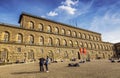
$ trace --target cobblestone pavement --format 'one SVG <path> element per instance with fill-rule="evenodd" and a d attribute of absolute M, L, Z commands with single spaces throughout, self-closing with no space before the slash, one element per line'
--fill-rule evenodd
<path fill-rule="evenodd" d="M 0 78 L 120 78 L 120 63 L 111 63 L 107 60 L 108 61 L 104 60 L 99 60 L 95 61 L 95 60 L 93 61 L 84 63 L 80 63 L 80 67 L 68 67 L 68 63 L 70 62 L 65 62 L 51 63 L 49 66 L 49 70 L 50 72 L 46 73 L 48 72 L 39 72 L 39 66 L 37 62 L 33 63 L 19 64 L 8 65 L 4 66 L 0 66 Z"/>

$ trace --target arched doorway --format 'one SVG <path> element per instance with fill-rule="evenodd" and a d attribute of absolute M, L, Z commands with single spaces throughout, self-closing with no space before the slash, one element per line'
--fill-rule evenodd
<path fill-rule="evenodd" d="M 0 53 L 0 61 L 3 62 L 7 62 L 8 60 L 8 50 L 4 48 L 4 50 L 3 48 L 1 52 Z"/>
<path fill-rule="evenodd" d="M 48 53 L 48 57 L 49 57 L 51 61 L 54 61 L 54 55 L 52 51 L 50 50 Z"/>
<path fill-rule="evenodd" d="M 81 59 L 80 52 L 78 52 L 78 59 Z"/>

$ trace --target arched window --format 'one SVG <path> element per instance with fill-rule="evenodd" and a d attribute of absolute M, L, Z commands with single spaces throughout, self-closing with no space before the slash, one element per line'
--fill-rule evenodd
<path fill-rule="evenodd" d="M 103 50 L 105 50 L 105 48 L 103 44 L 102 47 L 103 45 Z"/>
<path fill-rule="evenodd" d="M 87 48 L 88 46 L 86 42 L 84 44 L 84 48 Z"/>
<path fill-rule="evenodd" d="M 48 45 L 51 46 L 53 44 L 51 36 L 49 39 L 48 37 Z"/>
<path fill-rule="evenodd" d="M 67 46 L 67 42 L 64 38 L 63 43 L 64 44 L 62 45 Z"/>
<path fill-rule="evenodd" d="M 47 26 L 47 32 L 50 32 L 48 33 L 52 32 L 51 26 Z"/>
<path fill-rule="evenodd" d="M 95 45 L 93 43 L 92 45 L 92 49 L 95 49 Z"/>
<path fill-rule="evenodd" d="M 34 51 L 32 50 L 31 49 L 29 53 L 28 51 L 28 59 L 29 59 L 33 60 L 34 58 Z"/>
<path fill-rule="evenodd" d="M 86 38 L 89 39 L 89 33 L 87 36 L 86 34 Z"/>
<path fill-rule="evenodd" d="M 96 35 L 94 38 L 95 42 L 97 39 Z"/>
<path fill-rule="evenodd" d="M 90 49 L 92 48 L 92 44 L 90 42 L 88 45 L 89 50 Z"/>
<path fill-rule="evenodd" d="M 99 45 L 99 49 L 102 49 L 102 47 L 103 46 Z"/>
<path fill-rule="evenodd" d="M 34 24 L 31 20 L 28 24 L 29 28 L 30 29 L 34 29 Z"/>
<path fill-rule="evenodd" d="M 57 37 L 56 42 L 56 46 L 60 46 L 60 41 Z"/>
<path fill-rule="evenodd" d="M 99 45 L 97 43 L 96 45 L 96 49 L 99 49 Z"/>
<path fill-rule="evenodd" d="M 82 38 L 85 39 L 86 37 L 86 35 L 84 34 L 82 34 Z"/>
<path fill-rule="evenodd" d="M 59 34 L 59 30 L 56 26 L 55 29 L 55 34 Z"/>
<path fill-rule="evenodd" d="M 90 39 L 93 40 L 93 36 L 91 34 Z"/>
<path fill-rule="evenodd" d="M 17 41 L 18 43 L 22 43 L 23 41 L 23 35 L 19 33 L 17 35 Z"/>
<path fill-rule="evenodd" d="M 77 37 L 77 35 L 75 31 L 73 33 L 73 37 Z"/>
<path fill-rule="evenodd" d="M 29 37 L 29 43 L 32 44 L 34 43 L 34 37 L 35 36 L 31 35 Z"/>
<path fill-rule="evenodd" d="M 70 39 L 69 43 L 70 47 L 73 47 L 73 43 Z"/>
<path fill-rule="evenodd" d="M 79 31 L 78 36 L 80 39 L 81 37 L 81 33 Z"/>
<path fill-rule="evenodd" d="M 71 36 L 71 31 L 69 29 L 67 32 L 68 36 Z"/>
<path fill-rule="evenodd" d="M 44 38 L 41 36 L 39 40 L 40 40 L 40 45 L 43 45 L 44 43 Z"/>
<path fill-rule="evenodd" d="M 75 47 L 78 47 L 78 43 L 79 42 L 75 41 Z"/>
<path fill-rule="evenodd" d="M 43 31 L 43 24 L 41 23 L 37 25 L 39 26 L 38 27 L 39 31 Z"/>
<path fill-rule="evenodd" d="M 3 40 L 4 42 L 8 42 L 10 38 L 10 36 L 9 31 L 8 33 L 7 31 L 3 33 Z"/>
<path fill-rule="evenodd" d="M 60 30 L 62 31 L 62 35 L 65 35 L 65 29 Z"/>
<path fill-rule="evenodd" d="M 79 42 L 79 46 L 82 47 L 83 47 L 83 42 Z"/>

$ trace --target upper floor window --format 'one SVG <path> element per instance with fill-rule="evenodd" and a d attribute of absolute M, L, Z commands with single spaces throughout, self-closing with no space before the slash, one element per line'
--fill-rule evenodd
<path fill-rule="evenodd" d="M 83 47 L 83 43 L 81 42 L 79 43 L 80 47 Z"/>
<path fill-rule="evenodd" d="M 71 36 L 71 31 L 69 29 L 67 32 L 68 36 Z"/>
<path fill-rule="evenodd" d="M 95 42 L 97 39 L 96 35 L 94 38 Z"/>
<path fill-rule="evenodd" d="M 35 36 L 31 35 L 29 37 L 29 43 L 32 44 L 34 43 L 34 37 Z"/>
<path fill-rule="evenodd" d="M 34 29 L 34 24 L 31 20 L 28 24 L 28 25 L 30 29 Z"/>
<path fill-rule="evenodd" d="M 60 46 L 60 40 L 58 39 L 56 39 L 56 46 Z"/>
<path fill-rule="evenodd" d="M 89 50 L 90 49 L 92 48 L 92 44 L 90 42 L 88 45 Z"/>
<path fill-rule="evenodd" d="M 59 30 L 56 26 L 55 29 L 55 34 L 59 34 Z"/>
<path fill-rule="evenodd" d="M 92 44 L 92 49 L 95 49 L 95 44 Z"/>
<path fill-rule="evenodd" d="M 50 32 L 48 33 L 52 32 L 51 26 L 47 26 L 47 32 Z"/>
<path fill-rule="evenodd" d="M 4 42 L 8 42 L 10 37 L 10 36 L 9 32 L 4 32 L 3 35 L 3 40 Z"/>
<path fill-rule="evenodd" d="M 62 35 L 65 35 L 65 29 L 60 30 L 62 31 Z"/>
<path fill-rule="evenodd" d="M 91 34 L 90 39 L 93 40 L 93 36 Z"/>
<path fill-rule="evenodd" d="M 63 43 L 64 44 L 62 45 L 67 46 L 67 42 L 64 38 Z"/>
<path fill-rule="evenodd" d="M 70 39 L 69 44 L 72 48 L 73 47 L 73 43 Z"/>
<path fill-rule="evenodd" d="M 87 48 L 88 47 L 87 43 L 84 43 L 84 48 Z"/>
<path fill-rule="evenodd" d="M 18 43 L 22 43 L 23 42 L 23 38 L 22 34 L 18 33 L 20 34 L 17 34 L 17 41 Z"/>
<path fill-rule="evenodd" d="M 78 47 L 78 43 L 79 42 L 75 41 L 75 47 Z"/>
<path fill-rule="evenodd" d="M 82 38 L 85 39 L 86 37 L 86 35 L 84 34 L 82 34 Z"/>
<path fill-rule="evenodd" d="M 90 34 L 86 35 L 86 37 L 88 40 L 90 36 L 88 35 Z"/>
<path fill-rule="evenodd" d="M 80 39 L 81 37 L 81 33 L 79 31 L 78 36 Z"/>
<path fill-rule="evenodd" d="M 52 39 L 53 38 L 48 38 L 48 45 L 51 46 L 53 44 Z"/>
<path fill-rule="evenodd" d="M 39 26 L 38 27 L 39 31 L 43 31 L 43 24 L 41 23 L 37 25 Z"/>
<path fill-rule="evenodd" d="M 77 35 L 75 31 L 73 33 L 73 37 L 76 37 Z"/>
<path fill-rule="evenodd" d="M 44 43 L 44 39 L 41 35 L 40 40 L 40 45 L 43 45 Z"/>

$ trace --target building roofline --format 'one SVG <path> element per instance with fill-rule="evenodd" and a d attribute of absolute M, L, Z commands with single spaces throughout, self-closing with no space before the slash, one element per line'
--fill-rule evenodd
<path fill-rule="evenodd" d="M 21 28 L 20 25 L 17 25 L 11 24 L 0 22 L 0 26 L 1 25 L 12 27 L 17 28 Z"/>
<path fill-rule="evenodd" d="M 23 15 L 30 16 L 31 17 L 40 19 L 51 22 L 58 24 L 64 25 L 70 27 L 82 30 L 89 32 L 95 33 L 101 35 L 101 33 L 96 32 L 84 29 L 70 25 L 59 22 L 45 18 L 31 14 L 30 13 L 22 12 L 22 14 L 20 15 L 18 23 L 20 23 L 21 20 Z"/>

